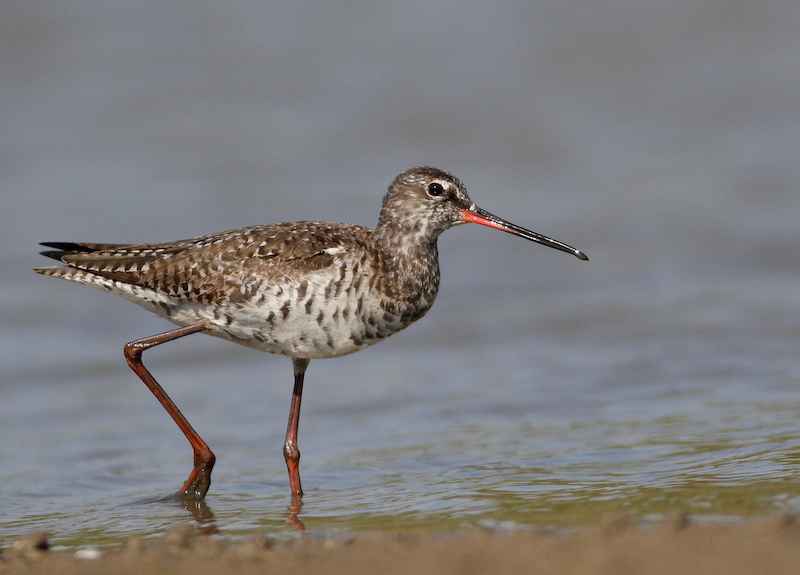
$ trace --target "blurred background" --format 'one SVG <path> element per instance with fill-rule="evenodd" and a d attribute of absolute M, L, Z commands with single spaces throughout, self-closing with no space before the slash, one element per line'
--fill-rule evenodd
<path fill-rule="evenodd" d="M 800 240 L 800 9 L 794 0 L 568 0 L 468 2 L 250 1 L 168 2 L 6 0 L 0 8 L 0 453 L 0 509 L 6 537 L 44 527 L 62 544 L 110 541 L 134 533 L 152 534 L 191 517 L 183 508 L 151 501 L 178 488 L 191 468 L 191 452 L 182 435 L 123 361 L 123 343 L 172 327 L 130 303 L 29 271 L 49 262 L 37 255 L 37 241 L 165 242 L 266 222 L 312 219 L 375 225 L 383 191 L 396 174 L 414 165 L 434 165 L 462 178 L 478 206 L 586 251 L 590 263 L 478 226 L 461 226 L 440 238 L 442 290 L 429 316 L 387 342 L 347 358 L 311 362 L 300 433 L 307 527 L 326 531 L 424 527 L 439 529 L 589 524 L 611 513 L 653 518 L 676 508 L 701 518 L 742 517 L 796 509 L 800 452 Z M 289 532 L 283 521 L 289 493 L 281 449 L 291 391 L 290 361 L 197 335 L 147 353 L 147 364 L 219 457 L 208 503 L 220 533 Z"/>

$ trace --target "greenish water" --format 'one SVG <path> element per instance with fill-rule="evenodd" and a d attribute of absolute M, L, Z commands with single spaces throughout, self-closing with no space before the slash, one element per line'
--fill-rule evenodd
<path fill-rule="evenodd" d="M 308 423 L 301 438 L 304 503 L 299 516 L 308 531 L 325 533 L 420 529 L 442 531 L 592 526 L 623 514 L 633 521 L 650 521 L 678 511 L 702 520 L 727 520 L 795 511 L 800 502 L 797 462 L 800 457 L 800 430 L 795 423 L 800 403 L 774 388 L 772 400 L 730 401 L 698 400 L 698 390 L 664 399 L 660 393 L 639 395 L 626 409 L 577 401 L 569 418 L 553 409 L 543 413 L 515 402 L 467 401 L 454 411 L 447 402 L 432 403 L 405 384 L 404 402 L 368 400 L 371 409 L 342 400 L 333 405 L 313 401 L 304 415 Z M 189 468 L 188 447 L 165 425 L 155 424 L 161 414 L 143 403 L 134 409 L 153 413 L 153 423 L 148 416 L 126 445 L 125 433 L 107 439 L 114 449 L 96 447 L 77 459 L 63 459 L 64 468 L 54 470 L 51 457 L 39 460 L 40 469 L 28 475 L 43 484 L 47 475 L 51 490 L 32 492 L 18 483 L 14 496 L 3 501 L 3 538 L 7 540 L 35 529 L 49 530 L 55 545 L 118 544 L 134 533 L 155 537 L 177 523 L 187 522 L 236 540 L 264 532 L 277 537 L 294 537 L 297 531 L 286 522 L 289 498 L 279 443 L 281 425 L 269 433 L 272 449 L 265 449 L 263 437 L 252 437 L 252 429 L 261 431 L 263 420 L 243 408 L 238 423 L 219 421 L 206 433 L 219 458 L 206 504 L 188 509 L 174 502 L 153 501 L 178 486 Z M 110 422 L 99 416 L 97 422 L 62 445 L 69 451 L 76 442 L 96 441 Z M 53 438 L 56 432 L 40 422 L 39 432 Z M 345 422 L 349 429 L 330 433 Z M 241 431 L 241 437 L 230 436 L 231 428 Z"/>

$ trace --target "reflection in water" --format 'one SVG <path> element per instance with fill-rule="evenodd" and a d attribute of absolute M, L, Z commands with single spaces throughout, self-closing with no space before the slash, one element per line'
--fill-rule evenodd
<path fill-rule="evenodd" d="M 178 506 L 186 510 L 197 523 L 201 531 L 206 534 L 215 534 L 219 532 L 218 527 L 214 519 L 215 516 L 210 507 L 204 499 L 186 497 L 181 493 L 177 493 L 159 497 L 142 498 L 132 502 L 133 506 L 143 505 L 166 504 L 172 506 Z"/>
<path fill-rule="evenodd" d="M 302 495 L 292 494 L 291 499 L 291 503 L 287 510 L 288 512 L 286 520 L 287 523 L 300 531 L 305 530 L 305 526 L 298 516 L 302 506 Z"/>
<path fill-rule="evenodd" d="M 201 499 L 188 497 L 179 492 L 168 496 L 141 498 L 131 503 L 131 506 L 145 506 L 165 504 L 172 507 L 179 506 L 189 513 L 196 522 L 201 533 L 207 535 L 224 534 L 224 530 L 215 519 L 215 515 L 205 498 Z M 305 530 L 305 526 L 299 516 L 303 505 L 302 496 L 292 494 L 290 504 L 286 509 L 285 523 L 299 531 Z"/>
<path fill-rule="evenodd" d="M 174 499 L 179 500 L 185 510 L 190 512 L 193 517 L 201 527 L 202 531 L 207 534 L 213 534 L 218 532 L 218 527 L 214 521 L 214 514 L 204 499 L 190 498 L 183 497 L 177 493 Z"/>

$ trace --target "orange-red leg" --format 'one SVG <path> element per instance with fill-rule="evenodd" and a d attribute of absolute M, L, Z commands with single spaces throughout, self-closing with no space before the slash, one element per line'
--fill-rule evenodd
<path fill-rule="evenodd" d="M 170 415 L 190 442 L 194 453 L 194 467 L 189 477 L 177 495 L 187 499 L 203 499 L 210 485 L 210 476 L 216 458 L 205 442 L 192 427 L 174 403 L 142 363 L 141 356 L 144 350 L 206 329 L 203 324 L 197 323 L 131 342 L 125 345 L 124 351 L 128 364 L 150 390 Z"/>
<path fill-rule="evenodd" d="M 291 491 L 293 499 L 303 496 L 299 470 L 300 451 L 298 447 L 297 440 L 302 392 L 305 371 L 309 363 L 309 359 L 293 359 L 295 381 L 286 436 L 283 451 L 288 471 Z"/>

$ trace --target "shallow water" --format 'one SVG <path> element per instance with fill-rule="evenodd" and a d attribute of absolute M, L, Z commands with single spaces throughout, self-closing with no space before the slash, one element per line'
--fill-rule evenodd
<path fill-rule="evenodd" d="M 101 544 L 195 520 L 191 509 L 155 500 L 179 488 L 191 468 L 191 450 L 168 417 L 123 362 L 123 343 L 171 327 L 121 299 L 33 274 L 38 240 L 167 241 L 246 225 L 291 219 L 328 219 L 373 224 L 385 186 L 398 171 L 427 162 L 458 174 L 481 207 L 586 251 L 590 263 L 477 226 L 461 226 L 440 238 L 443 285 L 437 303 L 425 319 L 383 344 L 346 358 L 311 362 L 299 435 L 305 500 L 300 516 L 308 529 L 325 532 L 424 527 L 436 530 L 586 525 L 623 512 L 646 520 L 677 509 L 717 521 L 798 509 L 800 442 L 800 294 L 798 118 L 796 110 L 799 11 L 792 1 L 741 2 L 720 7 L 673 0 L 650 7 L 627 1 L 484 5 L 425 4 L 313 6 L 302 2 L 264 8 L 238 2 L 190 6 L 75 4 L 54 1 L 12 4 L 7 22 L 25 33 L 3 34 L 0 178 L 0 438 L 0 543 L 34 529 L 50 530 L 55 545 Z M 290 361 L 197 335 L 148 352 L 146 363 L 219 457 L 201 523 L 231 538 L 262 531 L 287 537 L 288 484 L 281 449 L 291 391 Z"/>

